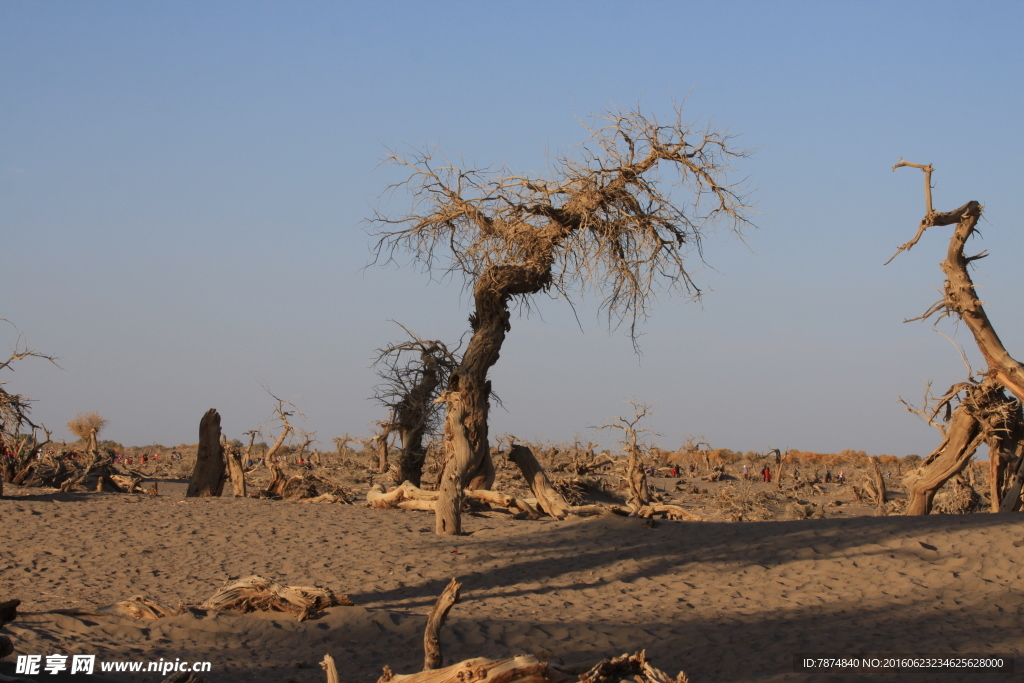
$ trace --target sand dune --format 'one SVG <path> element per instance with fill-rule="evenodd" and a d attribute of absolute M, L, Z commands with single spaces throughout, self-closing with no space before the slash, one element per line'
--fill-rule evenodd
<path fill-rule="evenodd" d="M 682 669 L 695 681 L 1021 680 L 1021 674 L 965 674 L 960 672 L 859 676 L 791 673 L 795 653 L 928 652 L 1022 652 L 1024 517 L 1017 515 L 882 517 L 750 523 L 661 523 L 652 528 L 637 519 L 613 518 L 560 521 L 513 521 L 500 512 L 466 518 L 468 535 L 454 539 L 434 536 L 431 514 L 247 499 L 180 500 L 181 491 L 162 485 L 167 494 L 157 498 L 111 494 L 43 494 L 25 488 L 18 497 L 0 500 L 5 539 L 0 550 L 0 599 L 19 597 L 24 615 L 5 629 L 22 653 L 98 654 L 101 660 L 211 660 L 210 681 L 324 681 L 317 663 L 326 652 L 334 656 L 345 681 L 375 681 L 385 663 L 401 674 L 419 669 L 422 629 L 429 607 L 452 576 L 463 582 L 463 601 L 455 607 L 442 635 L 447 662 L 475 656 L 502 657 L 529 651 L 566 664 L 644 648 L 659 667 L 672 673 Z M 173 605 L 199 604 L 229 579 L 256 573 L 292 585 L 321 585 L 349 595 L 356 607 L 332 607 L 323 617 L 300 623 L 286 615 L 242 615 L 196 612 L 150 622 L 41 613 L 50 609 L 103 606 L 139 593 Z M 160 680 L 156 674 L 108 674 L 111 680 Z M 13 673 L 6 661 L 0 672 Z"/>

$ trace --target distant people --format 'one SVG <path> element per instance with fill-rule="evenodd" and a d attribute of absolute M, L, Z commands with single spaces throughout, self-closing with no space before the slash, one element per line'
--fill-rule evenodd
<path fill-rule="evenodd" d="M 674 465 L 671 469 L 670 472 L 670 477 L 673 478 L 678 478 L 679 474 L 678 467 Z"/>
<path fill-rule="evenodd" d="M 749 469 L 747 465 L 744 465 L 742 469 L 742 475 L 744 480 L 748 479 L 749 473 Z"/>
<path fill-rule="evenodd" d="M 772 477 L 771 470 L 766 465 L 765 472 L 765 482 L 767 483 L 771 483 Z"/>
<path fill-rule="evenodd" d="M 843 470 L 840 470 L 837 475 L 838 483 L 839 485 L 843 485 L 845 482 L 845 474 Z"/>
<path fill-rule="evenodd" d="M 832 473 L 828 470 L 827 469 L 824 475 L 824 482 L 826 483 L 830 483 L 832 478 Z"/>

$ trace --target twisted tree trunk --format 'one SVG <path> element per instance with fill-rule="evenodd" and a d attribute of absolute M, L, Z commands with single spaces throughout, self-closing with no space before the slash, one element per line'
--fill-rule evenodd
<path fill-rule="evenodd" d="M 553 488 L 542 467 L 534 455 L 531 449 L 523 445 L 516 444 L 511 447 L 508 458 L 518 466 L 526 482 L 537 500 L 538 506 L 546 513 L 556 519 L 562 519 L 570 512 L 570 507 L 565 498 Z"/>
<path fill-rule="evenodd" d="M 943 299 L 920 317 L 925 319 L 935 313 L 954 314 L 968 326 L 988 367 L 982 384 L 972 383 L 965 398 L 954 411 L 940 447 L 911 476 L 911 499 L 906 514 L 926 514 L 930 511 L 932 498 L 939 487 L 966 466 L 980 442 L 988 441 L 990 445 L 990 497 L 993 510 L 1020 509 L 1019 480 L 1011 476 L 1009 481 L 1003 482 L 1004 452 L 1016 453 L 1020 450 L 1022 433 L 1020 427 L 1006 428 L 1024 401 L 1024 366 L 1009 354 L 989 319 L 968 271 L 967 264 L 986 256 L 986 252 L 973 256 L 964 256 L 965 244 L 975 230 L 984 209 L 978 201 L 971 201 L 952 211 L 937 213 L 932 206 L 931 166 L 911 163 L 900 159 L 893 169 L 905 166 L 919 168 L 924 172 L 925 214 L 913 239 L 900 247 L 892 258 L 915 245 L 927 229 L 934 226 L 956 225 L 948 245 L 946 258 L 940 265 L 946 277 Z M 1018 404 L 1012 410 L 1008 405 L 1009 400 L 1003 392 L 1004 387 L 1016 397 Z M 1017 489 L 1016 500 L 1010 500 L 1009 491 Z"/>
<path fill-rule="evenodd" d="M 947 481 L 961 472 L 967 465 L 985 437 L 982 424 L 974 412 L 965 406 L 974 394 L 993 389 L 992 381 L 987 379 L 984 385 L 972 385 L 968 390 L 968 394 L 953 413 L 941 443 L 921 464 L 915 471 L 905 474 L 903 482 L 909 497 L 906 515 L 925 515 L 930 513 L 935 494 Z"/>
<path fill-rule="evenodd" d="M 445 426 L 446 461 L 443 468 L 439 485 L 439 495 L 435 509 L 435 533 L 439 535 L 458 535 L 462 534 L 461 523 L 461 510 L 466 477 L 471 468 L 474 457 L 472 446 L 467 437 L 464 422 L 466 415 L 466 407 L 459 392 L 448 391 L 444 393 L 440 399 L 448 404 Z"/>

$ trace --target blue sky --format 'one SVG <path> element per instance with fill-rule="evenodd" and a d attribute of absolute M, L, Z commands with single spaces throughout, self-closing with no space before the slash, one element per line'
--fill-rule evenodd
<path fill-rule="evenodd" d="M 566 303 L 542 299 L 533 317 L 515 320 L 492 381 L 506 406 L 493 412 L 492 433 L 511 432 L 524 439 L 602 438 L 587 428 L 623 412 L 631 397 L 654 403 L 661 445 L 674 448 L 689 433 L 731 449 L 865 450 L 871 453 L 928 453 L 938 434 L 901 409 L 897 395 L 919 402 L 926 380 L 940 391 L 966 374 L 955 349 L 925 323 L 902 324 L 937 300 L 947 233 L 935 228 L 913 251 L 882 265 L 913 233 L 924 209 L 919 171 L 889 171 L 899 157 L 936 166 L 936 208 L 948 210 L 974 198 L 986 205 L 976 282 L 1010 353 L 1024 355 L 1024 323 L 1019 314 L 1024 275 L 1015 264 L 1024 247 L 1021 182 L 1024 6 L 1020 3 L 725 2 L 555 3 L 14 2 L 0 1 L 0 225 L 5 255 L 0 284 L 5 291 L 0 342 L 11 347 L 21 334 L 32 347 L 60 356 L 62 369 L 27 361 L 5 377 L 9 388 L 37 399 L 34 415 L 66 436 L 63 426 L 77 411 L 97 410 L 111 421 L 106 436 L 128 444 L 194 442 L 201 414 L 216 406 L 231 437 L 265 421 L 271 406 L 261 384 L 296 401 L 325 446 L 341 432 L 364 434 L 382 411 L 371 402 L 373 349 L 401 336 L 394 319 L 426 336 L 455 341 L 465 332 L 469 308 L 458 281 L 432 281 L 414 268 L 372 268 L 366 224 L 395 171 L 379 163 L 390 147 L 435 145 L 472 163 L 543 173 L 550 155 L 585 139 L 578 121 L 616 104 L 666 114 L 682 99 L 689 117 L 732 130 L 754 154 L 736 170 L 751 186 L 760 214 L 744 243 L 726 234 L 710 235 L 698 281 L 710 291 L 699 306 L 665 297 L 656 301 L 637 356 L 623 331 L 609 332 L 592 300 L 577 305 L 580 325 Z M 981 366 L 967 330 L 940 324 Z M 381 208 L 401 212 L 400 195 Z"/>

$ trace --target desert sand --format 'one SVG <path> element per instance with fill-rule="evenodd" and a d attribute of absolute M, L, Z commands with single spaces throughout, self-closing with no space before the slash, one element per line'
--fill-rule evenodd
<path fill-rule="evenodd" d="M 672 674 L 682 669 L 694 681 L 1024 681 L 1020 659 L 1017 674 L 964 672 L 793 674 L 793 656 L 798 653 L 1017 653 L 1024 649 L 1024 516 L 1013 514 L 860 517 L 779 522 L 680 522 L 619 518 L 522 521 L 496 511 L 466 517 L 463 537 L 435 537 L 432 513 L 253 499 L 183 499 L 184 486 L 163 482 L 160 496 L 85 493 L 63 494 L 10 487 L 1 502 L 0 599 L 22 599 L 19 619 L 3 628 L 21 654 L 97 654 L 99 660 L 205 659 L 213 663 L 207 681 L 324 681 L 318 662 L 331 653 L 345 681 L 375 682 L 385 664 L 400 674 L 420 670 L 424 617 L 451 576 L 463 581 L 462 601 L 454 607 L 441 635 L 446 663 L 479 656 L 495 658 L 530 652 L 553 662 L 576 663 L 645 648 L 654 664 Z M 198 605 L 229 579 L 258 574 L 291 585 L 320 585 L 349 596 L 355 607 L 335 607 L 303 623 L 286 614 L 226 614 L 197 610 L 155 621 L 46 613 L 52 609 L 100 607 L 139 594 L 173 605 Z M 39 675 L 38 680 L 159 681 L 156 673 L 97 674 L 93 676 Z M 0 666 L 0 673 L 14 674 L 10 656 Z"/>

